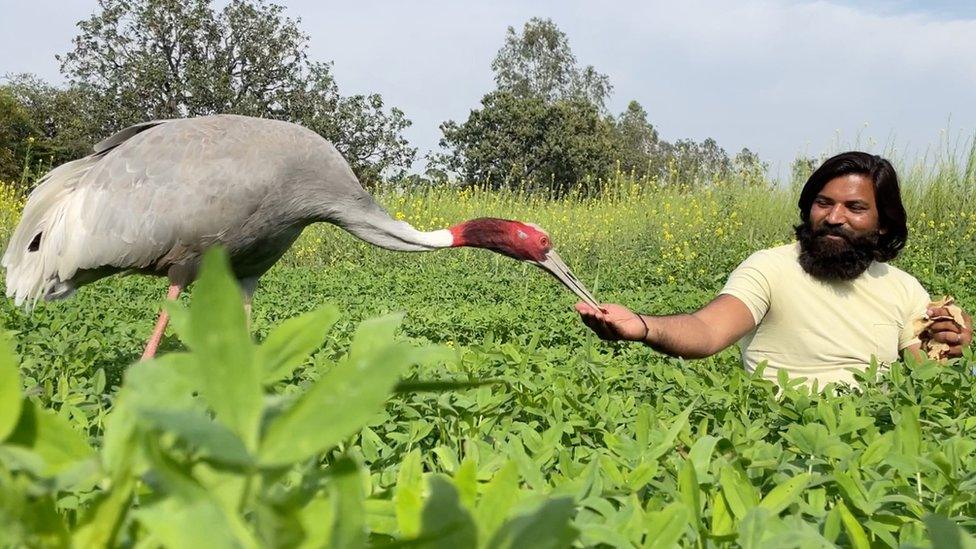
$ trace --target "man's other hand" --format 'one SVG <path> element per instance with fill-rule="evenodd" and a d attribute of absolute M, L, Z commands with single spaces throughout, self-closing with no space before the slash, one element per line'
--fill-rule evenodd
<path fill-rule="evenodd" d="M 940 320 L 933 323 L 928 329 L 932 339 L 949 345 L 948 358 L 956 358 L 962 356 L 963 349 L 969 346 L 972 341 L 973 335 L 972 320 L 970 316 L 964 312 L 962 313 L 966 326 L 960 327 L 952 320 Z M 928 309 L 927 313 L 929 317 L 952 316 L 946 307 L 938 307 Z"/>
<path fill-rule="evenodd" d="M 647 335 L 647 328 L 638 315 L 622 305 L 614 304 L 600 304 L 601 310 L 596 310 L 591 306 L 583 302 L 578 302 L 575 306 L 584 323 L 602 339 L 609 341 L 625 340 L 630 341 L 642 341 Z"/>

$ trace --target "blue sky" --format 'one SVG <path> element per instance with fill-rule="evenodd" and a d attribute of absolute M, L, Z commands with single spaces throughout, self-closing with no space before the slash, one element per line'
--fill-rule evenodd
<path fill-rule="evenodd" d="M 490 64 L 510 25 L 519 27 L 532 16 L 551 17 L 568 36 L 579 61 L 609 75 L 615 88 L 609 108 L 619 113 L 632 98 L 642 103 L 664 139 L 714 137 L 730 154 L 747 146 L 772 164 L 773 171 L 783 170 L 798 153 L 812 155 L 855 147 L 877 151 L 893 148 L 898 156 L 912 157 L 939 148 L 941 142 L 967 140 L 976 127 L 976 3 L 886 1 L 847 2 L 694 0 L 686 2 L 501 1 L 480 3 L 439 0 L 408 2 L 322 2 L 296 0 L 280 2 L 310 36 L 310 56 L 334 62 L 336 78 L 343 93 L 380 92 L 389 105 L 399 106 L 414 123 L 406 137 L 423 152 L 436 149 L 440 123 L 448 119 L 463 120 L 493 86 Z M 34 0 L 7 6 L 0 27 L 0 73 L 30 71 L 52 81 L 61 81 L 54 55 L 69 50 L 76 23 L 97 7 L 95 0 Z"/>

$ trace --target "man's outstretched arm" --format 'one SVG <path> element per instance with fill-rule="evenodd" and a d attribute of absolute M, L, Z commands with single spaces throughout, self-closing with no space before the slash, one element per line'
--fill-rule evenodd
<path fill-rule="evenodd" d="M 577 303 L 576 308 L 585 324 L 604 340 L 640 341 L 667 355 L 685 358 L 702 358 L 713 355 L 731 345 L 755 326 L 752 314 L 746 305 L 736 297 L 722 294 L 695 313 L 663 316 L 638 315 L 622 305 L 610 304 L 601 305 L 602 311 L 597 311 L 585 303 Z"/>

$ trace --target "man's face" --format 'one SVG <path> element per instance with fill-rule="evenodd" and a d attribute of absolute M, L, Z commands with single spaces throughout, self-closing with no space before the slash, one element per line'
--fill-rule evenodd
<path fill-rule="evenodd" d="M 874 233 L 879 230 L 879 217 L 876 205 L 873 184 L 870 178 L 860 174 L 850 174 L 830 180 L 815 198 L 810 211 L 810 222 L 815 232 L 824 229 L 841 230 L 854 238 Z M 838 236 L 827 236 L 832 240 L 837 241 L 842 238 Z"/>
<path fill-rule="evenodd" d="M 881 232 L 872 181 L 868 177 L 858 174 L 850 174 L 830 180 L 823 188 L 814 200 L 809 213 L 809 222 L 797 228 L 797 238 L 801 246 L 800 263 L 806 272 L 817 278 L 827 280 L 851 280 L 856 278 L 868 268 L 873 260 Z"/>

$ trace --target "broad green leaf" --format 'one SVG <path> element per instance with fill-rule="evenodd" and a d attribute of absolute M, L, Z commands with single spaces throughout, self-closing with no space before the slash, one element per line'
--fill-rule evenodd
<path fill-rule="evenodd" d="M 834 506 L 828 513 L 825 520 L 823 532 L 826 539 L 832 543 L 835 543 L 840 534 L 842 525 L 842 521 L 839 506 Z"/>
<path fill-rule="evenodd" d="M 121 482 L 113 483 L 107 495 L 97 501 L 72 536 L 73 545 L 79 547 L 105 547 L 116 546 L 115 539 L 127 511 L 129 511 L 135 480 L 132 476 L 121 477 Z"/>
<path fill-rule="evenodd" d="M 137 453 L 139 444 L 137 440 L 139 433 L 137 413 L 134 409 L 133 403 L 137 401 L 128 387 L 123 387 L 116 398 L 112 412 L 106 420 L 101 456 L 101 463 L 104 470 L 115 477 L 121 477 L 128 476 L 132 468 Z"/>
<path fill-rule="evenodd" d="M 8 548 L 21 547 L 69 547 L 71 542 L 71 535 L 63 519 L 58 511 L 58 506 L 51 495 L 36 496 L 25 493 L 21 487 L 14 486 L 9 482 L 0 482 L 0 547 Z"/>
<path fill-rule="evenodd" d="M 838 501 L 837 506 L 840 517 L 848 538 L 852 546 L 856 549 L 870 549 L 870 542 L 858 520 L 850 511 L 846 506 L 843 501 Z"/>
<path fill-rule="evenodd" d="M 172 410 L 182 410 L 188 407 L 198 406 L 202 408 L 202 402 L 194 397 L 194 393 L 200 390 L 203 383 L 198 362 L 191 353 L 169 353 L 160 357 L 133 365 L 127 370 L 123 390 L 127 393 L 131 393 L 133 402 L 141 409 Z"/>
<path fill-rule="evenodd" d="M 837 484 L 844 499 L 862 512 L 869 516 L 873 514 L 876 507 L 876 505 L 869 504 L 865 490 L 861 483 L 857 478 L 840 471 L 835 471 L 833 476 Z"/>
<path fill-rule="evenodd" d="M 867 467 L 876 465 L 882 462 L 892 449 L 894 445 L 890 431 L 874 439 L 865 449 L 861 455 L 859 460 L 862 467 Z"/>
<path fill-rule="evenodd" d="M 189 308 L 183 305 L 179 301 L 173 300 L 167 300 L 163 302 L 162 306 L 169 316 L 168 324 L 186 346 L 191 347 L 192 334 L 190 324 L 190 312 Z"/>
<path fill-rule="evenodd" d="M 418 353 L 405 344 L 385 346 L 378 355 L 366 355 L 353 362 L 343 362 L 321 378 L 289 408 L 272 420 L 268 427 L 259 452 L 259 462 L 266 466 L 283 466 L 303 460 L 334 447 L 346 437 L 360 430 L 372 416 L 381 411 L 397 379 Z"/>
<path fill-rule="evenodd" d="M 17 425 L 20 415 L 22 406 L 21 383 L 19 371 L 10 341 L 4 332 L 0 329 L 0 442 L 4 441 Z"/>
<path fill-rule="evenodd" d="M 657 473 L 660 467 L 659 461 L 644 461 L 627 474 L 625 485 L 631 490 L 636 492 L 651 482 Z"/>
<path fill-rule="evenodd" d="M 221 424 L 214 421 L 201 412 L 193 410 L 176 411 L 148 409 L 139 411 L 140 417 L 154 427 L 172 433 L 201 452 L 202 457 L 227 465 L 247 466 L 253 464 L 253 459 L 240 439 L 232 432 Z"/>
<path fill-rule="evenodd" d="M 523 548 L 558 549 L 571 546 L 579 533 L 571 522 L 575 509 L 572 498 L 560 497 L 547 500 L 538 510 L 530 514 L 514 518 L 501 527 L 488 546 L 493 549 L 519 549 Z"/>
<path fill-rule="evenodd" d="M 239 535 L 229 522 L 226 515 L 214 501 L 203 497 L 190 500 L 167 498 L 141 508 L 133 513 L 136 519 L 154 538 L 167 547 L 258 547 L 256 541 Z"/>
<path fill-rule="evenodd" d="M 397 476 L 397 481 L 394 498 L 398 527 L 402 536 L 409 538 L 416 537 L 420 532 L 421 524 L 423 481 L 423 470 L 420 451 L 416 449 L 407 454 L 402 460 Z"/>
<path fill-rule="evenodd" d="M 330 469 L 332 480 L 330 484 L 330 498 L 335 506 L 333 514 L 334 520 L 332 530 L 332 537 L 328 546 L 340 549 L 358 549 L 366 546 L 365 515 L 364 501 L 365 497 L 359 466 L 349 458 L 343 458 L 334 464 Z"/>
<path fill-rule="evenodd" d="M 649 437 L 651 430 L 651 413 L 653 409 L 649 406 L 643 405 L 638 410 L 637 418 L 634 425 L 635 434 L 636 438 L 636 442 L 639 448 L 647 448 L 649 445 Z"/>
<path fill-rule="evenodd" d="M 901 453 L 907 456 L 918 456 L 921 451 L 921 439 L 922 437 L 917 408 L 913 407 L 903 407 L 900 412 L 900 418 L 896 425 L 895 431 L 895 442 Z"/>
<path fill-rule="evenodd" d="M 876 540 L 880 540 L 889 547 L 896 548 L 900 546 L 897 539 L 890 533 L 898 528 L 891 525 L 882 523 L 874 520 L 863 521 L 863 526 L 866 526 Z"/>
<path fill-rule="evenodd" d="M 730 509 L 738 520 L 742 520 L 751 509 L 759 505 L 759 497 L 754 486 L 749 481 L 737 466 L 730 465 L 722 468 L 719 481 Z"/>
<path fill-rule="evenodd" d="M 691 514 L 685 505 L 679 502 L 675 502 L 668 505 L 661 510 L 647 513 L 646 517 L 647 533 L 643 547 L 647 549 L 668 549 L 677 546 L 689 525 Z"/>
<path fill-rule="evenodd" d="M 621 487 L 626 485 L 627 481 L 613 459 L 609 456 L 604 455 L 599 458 L 601 470 L 603 473 L 605 478 L 614 484 Z M 534 486 L 540 488 L 544 481 L 541 481 Z"/>
<path fill-rule="evenodd" d="M 328 305 L 296 317 L 290 318 L 274 329 L 271 332 L 258 348 L 258 363 L 264 373 L 263 383 L 270 383 L 287 377 L 313 352 L 321 346 L 328 332 L 340 316 L 338 308 L 333 305 Z"/>
<path fill-rule="evenodd" d="M 762 500 L 758 506 L 768 510 L 776 516 L 796 501 L 809 482 L 811 475 L 807 473 L 802 473 L 791 478 L 774 487 Z"/>
<path fill-rule="evenodd" d="M 364 502 L 365 520 L 367 533 L 372 536 L 386 536 L 395 537 L 399 533 L 394 502 L 389 499 L 366 498 Z M 364 486 L 364 493 L 371 493 L 371 487 L 367 484 L 370 482 L 367 476 L 363 474 Z"/>
<path fill-rule="evenodd" d="M 801 425 L 794 424 L 790 426 L 785 434 L 784 438 L 794 444 L 802 454 L 813 456 L 822 456 L 834 458 L 843 458 L 852 451 L 849 446 L 843 442 L 835 435 L 830 434 L 824 425 L 817 423 Z"/>
<path fill-rule="evenodd" d="M 409 364 L 423 357 L 422 351 L 403 344 L 391 344 L 379 334 L 384 331 L 393 332 L 391 326 L 399 323 L 400 316 L 388 316 L 376 322 L 363 322 L 357 335 L 363 342 L 373 335 L 373 350 L 369 352 L 362 351 L 352 358 L 339 364 L 313 384 L 311 388 L 290 407 L 272 420 L 261 443 L 259 462 L 267 466 L 281 466 L 303 460 L 328 449 L 362 428 L 372 416 L 381 410 L 397 380 Z"/>
<path fill-rule="evenodd" d="M 470 515 L 460 504 L 456 490 L 450 480 L 442 475 L 438 474 L 428 477 L 430 493 L 422 514 L 422 532 L 421 537 L 424 541 L 423 547 L 435 549 L 439 548 L 450 549 L 465 547 L 475 547 L 477 542 L 477 529 Z"/>
<path fill-rule="evenodd" d="M 707 476 L 708 468 L 714 448 L 720 439 L 717 437 L 705 435 L 695 441 L 690 450 L 689 455 L 695 466 L 696 472 L 699 478 Z"/>
<path fill-rule="evenodd" d="M 331 540 L 333 535 L 335 522 L 336 504 L 326 495 L 320 495 L 305 503 L 298 512 L 298 518 L 303 531 L 304 537 L 299 547 L 303 549 L 318 549 L 322 547 L 326 547 Z"/>
<path fill-rule="evenodd" d="M 469 512 L 473 512 L 476 508 L 476 500 L 478 491 L 477 472 L 477 465 L 472 458 L 466 457 L 461 463 L 454 475 L 453 480 L 462 504 Z"/>
<path fill-rule="evenodd" d="M 508 455 L 516 463 L 519 472 L 523 480 L 532 488 L 536 490 L 543 490 L 548 484 L 538 465 L 529 457 L 520 441 L 517 439 L 510 441 Z M 604 468 L 605 462 L 600 459 L 600 468 L 606 473 Z"/>
<path fill-rule="evenodd" d="M 766 546 L 765 540 L 767 533 L 771 531 L 769 523 L 776 518 L 768 509 L 760 507 L 753 507 L 739 523 L 737 543 L 744 549 L 764 549 Z"/>
<path fill-rule="evenodd" d="M 674 418 L 668 430 L 661 441 L 646 452 L 646 459 L 653 460 L 657 459 L 672 449 L 679 433 L 688 425 L 689 416 L 698 400 L 687 407 L 684 411 Z"/>
<path fill-rule="evenodd" d="M 579 525 L 579 543 L 584 547 L 606 546 L 613 547 L 632 547 L 633 544 L 624 533 L 608 525 L 592 522 Z"/>
<path fill-rule="evenodd" d="M 231 546 L 256 547 L 257 543 L 237 512 L 240 502 L 236 501 L 229 505 L 219 499 L 215 492 L 201 484 L 194 475 L 191 467 L 168 456 L 157 444 L 150 442 L 146 448 L 145 454 L 153 472 L 154 485 L 158 493 L 165 496 L 148 505 L 141 507 L 133 513 L 135 519 L 166 546 L 175 547 L 195 546 L 196 542 L 203 546 Z"/>
<path fill-rule="evenodd" d="M 232 276 L 226 254 L 217 247 L 208 251 L 203 258 L 200 277 L 195 284 L 190 309 L 189 325 L 191 336 L 189 343 L 199 364 L 199 372 L 202 382 L 201 393 L 213 409 L 217 419 L 237 434 L 250 450 L 256 447 L 258 426 L 263 410 L 262 372 L 258 372 L 253 344 L 247 331 L 241 291 Z"/>
<path fill-rule="evenodd" d="M 941 515 L 935 514 L 928 514 L 924 519 L 925 524 L 928 535 L 933 547 L 941 549 L 976 549 L 976 540 L 961 528 L 954 522 Z"/>
<path fill-rule="evenodd" d="M 735 521 L 729 509 L 726 499 L 719 490 L 712 494 L 711 503 L 712 514 L 711 515 L 711 527 L 710 532 L 713 537 L 724 537 L 736 534 Z"/>
<path fill-rule="evenodd" d="M 701 495 L 698 481 L 693 462 L 689 459 L 685 459 L 678 474 L 678 480 L 679 498 L 692 513 L 692 516 L 696 529 L 702 529 L 701 514 Z"/>
<path fill-rule="evenodd" d="M 210 418 L 202 407 L 202 402 L 193 395 L 200 382 L 199 366 L 189 353 L 170 353 L 158 359 L 133 365 L 128 372 L 123 393 L 144 427 L 161 430 L 171 433 L 202 453 L 203 457 L 226 464 L 237 465 L 249 465 L 253 463 L 253 459 L 240 438 L 225 425 Z"/>
<path fill-rule="evenodd" d="M 476 523 L 480 533 L 479 539 L 489 539 L 506 519 L 509 510 L 517 503 L 519 498 L 517 465 L 512 461 L 508 461 L 502 468 L 498 470 L 487 484 L 481 497 L 475 513 Z"/>
<path fill-rule="evenodd" d="M 65 472 L 70 468 L 80 466 L 85 461 L 96 456 L 83 435 L 76 431 L 66 419 L 48 410 L 39 408 L 30 400 L 24 398 L 18 423 L 5 442 L 5 446 L 12 450 L 19 449 L 27 452 L 23 457 L 29 460 L 34 473 L 46 477 L 51 477 Z M 33 460 L 28 456 L 36 456 L 37 460 Z"/>
<path fill-rule="evenodd" d="M 394 337 L 402 322 L 404 315 L 400 312 L 362 321 L 353 336 L 352 342 L 350 346 L 349 357 L 353 361 L 361 359 L 365 355 L 375 353 L 378 346 L 394 341 Z"/>

